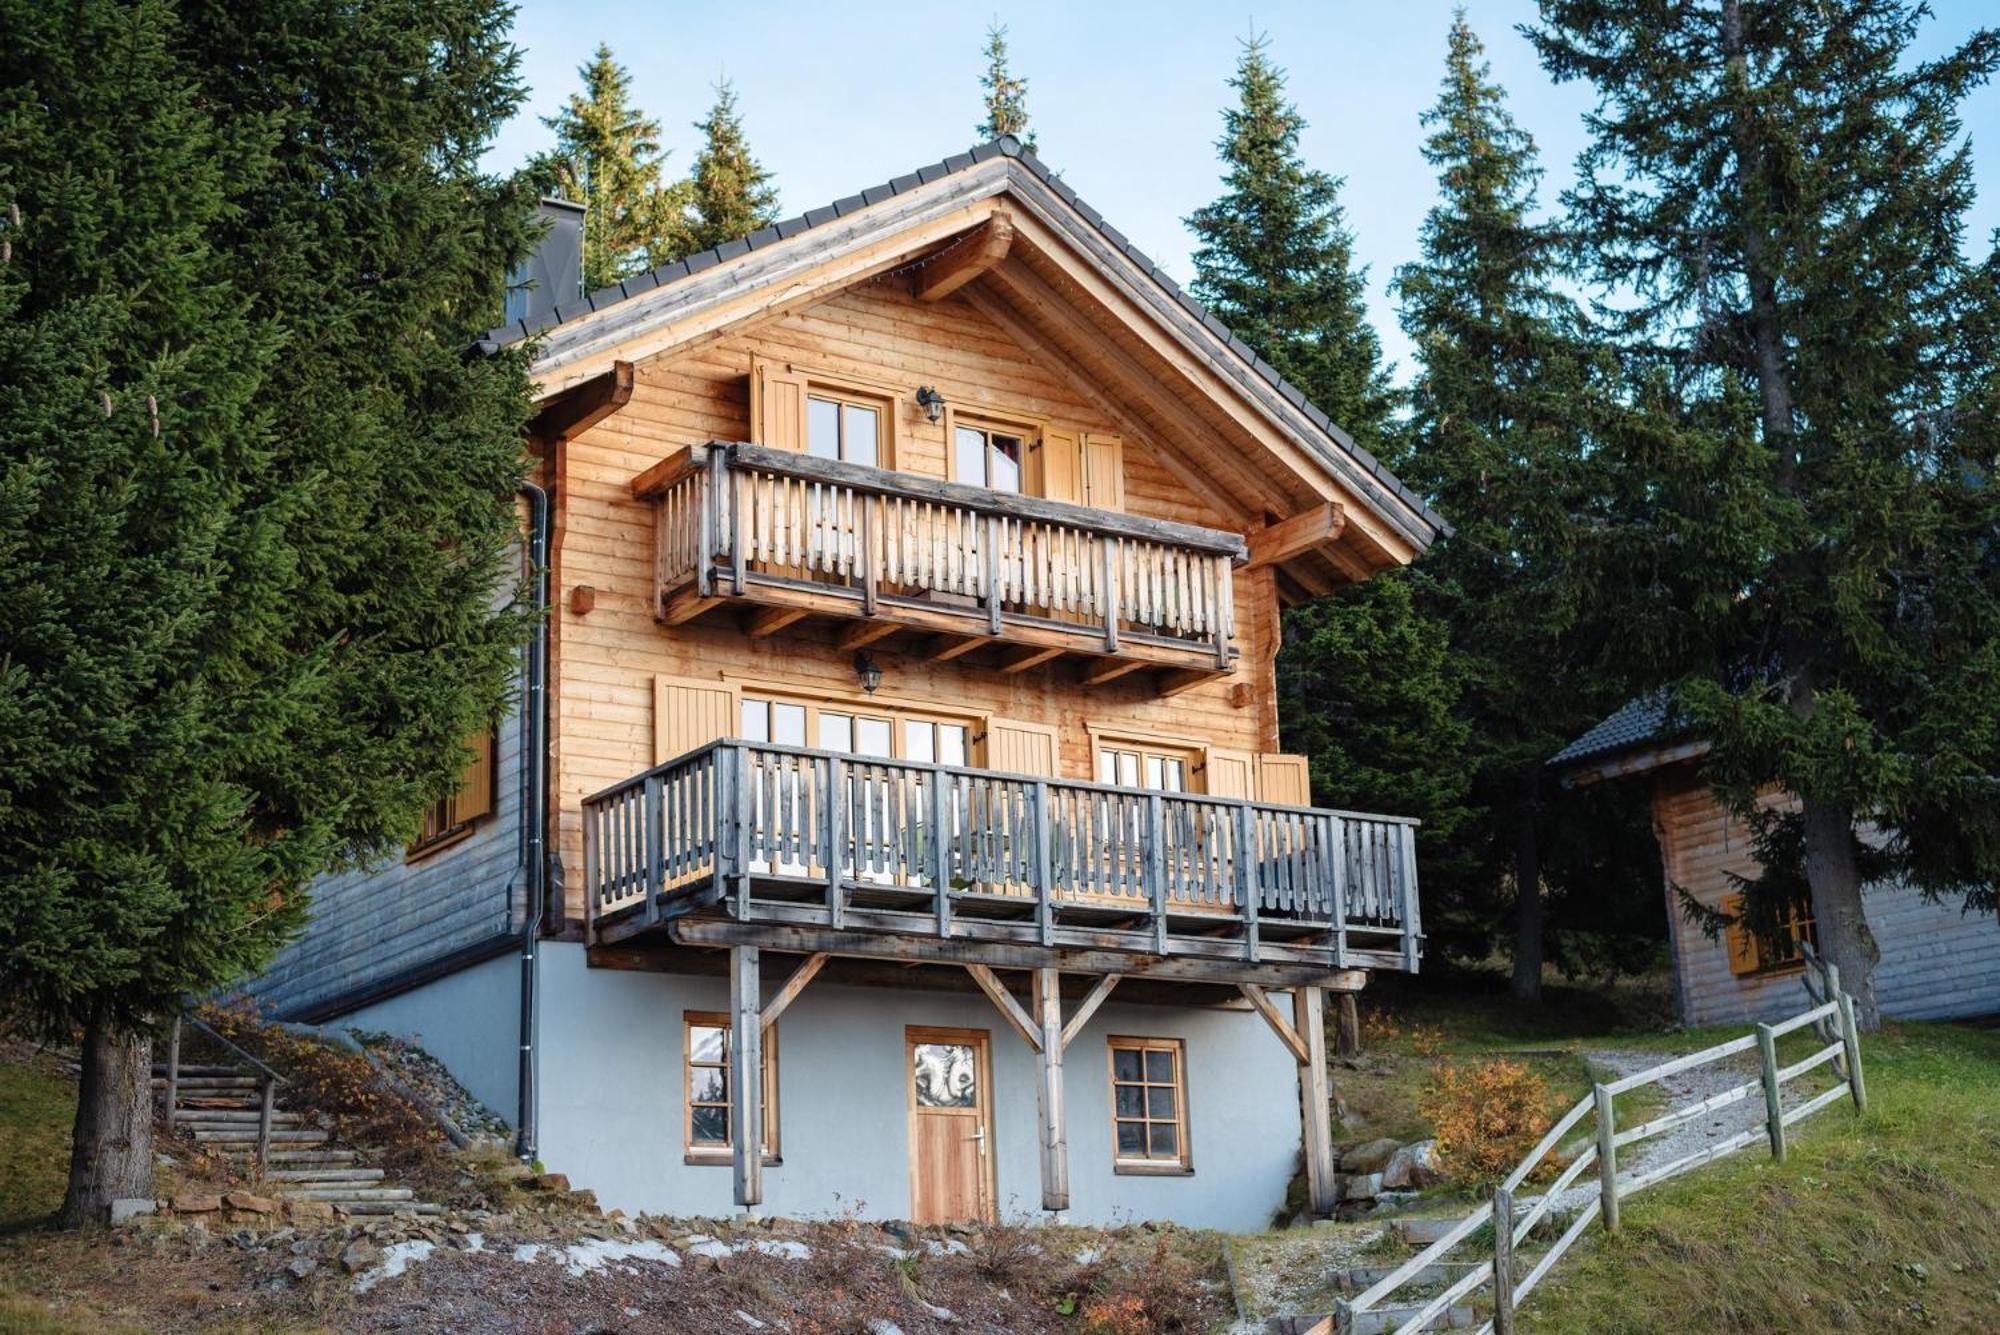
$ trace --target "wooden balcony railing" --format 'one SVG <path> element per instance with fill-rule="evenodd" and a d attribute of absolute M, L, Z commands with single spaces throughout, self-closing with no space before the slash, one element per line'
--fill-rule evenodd
<path fill-rule="evenodd" d="M 697 911 L 767 922 L 1224 959 L 1416 971 L 1420 949 L 1413 820 L 1093 784 L 736 741 L 713 743 L 589 797 L 583 804 L 586 913 L 592 941 L 616 940 Z"/>
<path fill-rule="evenodd" d="M 658 616 L 671 624 L 688 620 L 733 597 L 795 610 L 798 614 L 881 619 L 885 629 L 903 627 L 1085 655 L 1120 657 L 1211 672 L 1229 671 L 1234 655 L 1232 569 L 1248 555 L 1239 535 L 744 444 L 694 446 L 635 479 L 634 493 L 657 506 Z"/>

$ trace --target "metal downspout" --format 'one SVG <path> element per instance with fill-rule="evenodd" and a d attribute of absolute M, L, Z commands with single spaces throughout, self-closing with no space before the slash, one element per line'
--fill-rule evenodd
<path fill-rule="evenodd" d="M 518 492 L 529 504 L 531 530 L 529 554 L 533 605 L 537 619 L 528 652 L 523 720 L 525 734 L 521 767 L 523 861 L 525 865 L 526 909 L 521 938 L 520 1019 L 516 1154 L 523 1161 L 533 1161 L 537 1152 L 538 1064 L 537 1027 L 539 945 L 546 911 L 547 883 L 546 817 L 547 777 L 547 679 L 549 587 L 549 509 L 547 492 L 539 485 L 524 481 Z"/>

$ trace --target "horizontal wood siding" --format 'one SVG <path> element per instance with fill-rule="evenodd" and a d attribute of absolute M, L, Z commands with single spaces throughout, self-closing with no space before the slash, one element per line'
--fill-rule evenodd
<path fill-rule="evenodd" d="M 1691 1026 L 1774 1018 L 1797 1012 L 1805 996 L 1798 969 L 1760 975 L 1733 975 L 1724 938 L 1711 939 L 1683 917 L 1673 887 L 1678 885 L 1712 908 L 1737 892 L 1729 875 L 1753 876 L 1757 867 L 1748 828 L 1718 804 L 1687 765 L 1679 765 L 1664 771 L 1655 783 L 1653 813 L 1665 871 L 1681 1016 Z M 1949 1017 L 2000 1012 L 2000 920 L 1991 915 L 1964 915 L 1957 899 L 1928 903 L 1921 894 L 1894 882 L 1869 885 L 1864 900 L 1869 923 L 1883 954 L 1874 978 L 1882 1013 L 1908 1019 Z"/>
<path fill-rule="evenodd" d="M 268 1011 L 281 1015 L 294 1014 L 517 930 L 524 907 L 520 872 L 519 773 L 522 733 L 518 717 L 510 717 L 498 728 L 494 774 L 495 808 L 464 838 L 407 864 L 400 850 L 378 864 L 322 878 L 313 885 L 311 916 L 304 933 L 245 989 Z"/>
<path fill-rule="evenodd" d="M 837 626 L 751 639 L 727 612 L 671 630 L 654 621 L 653 509 L 631 498 L 630 479 L 682 447 L 708 440 L 749 440 L 748 378 L 753 356 L 867 383 L 893 399 L 896 469 L 946 477 L 945 425 L 928 423 L 912 396 L 919 385 L 935 386 L 958 411 L 1041 418 L 1068 430 L 1120 434 L 1115 424 L 963 300 L 916 303 L 900 278 L 875 281 L 739 336 L 639 365 L 632 403 L 561 449 L 556 565 L 557 645 L 556 774 L 561 826 L 558 843 L 567 870 L 581 869 L 580 800 L 653 764 L 653 677 L 734 679 L 856 696 L 852 652 L 836 648 Z M 1256 752 L 1278 747 L 1270 663 L 1275 645 L 1275 591 L 1269 570 L 1242 575 L 1234 584 L 1240 666 L 1237 674 L 1161 699 L 1145 672 L 1089 689 L 1077 683 L 1074 665 L 1008 675 L 970 661 L 928 662 L 904 638 L 869 647 L 884 670 L 883 701 L 993 715 L 1058 728 L 1061 775 L 1087 779 L 1093 771 L 1086 721 L 1111 722 L 1138 731 Z M 1131 514 L 1221 528 L 1235 527 L 1160 465 L 1152 443 L 1127 432 L 1123 443 L 1125 507 Z M 582 617 L 570 609 L 569 590 L 580 584 L 596 588 L 595 608 Z M 565 904 L 572 922 L 582 918 L 580 876 L 571 874 Z"/>

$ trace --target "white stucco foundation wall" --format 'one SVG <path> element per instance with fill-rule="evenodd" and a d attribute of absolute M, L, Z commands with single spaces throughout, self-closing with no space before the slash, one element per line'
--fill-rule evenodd
<path fill-rule="evenodd" d="M 518 956 L 508 953 L 329 1021 L 327 1027 L 387 1032 L 415 1042 L 446 1065 L 461 1085 L 510 1125 L 516 1120 L 518 1101 L 519 1001 L 520 964 Z"/>
<path fill-rule="evenodd" d="M 1223 1229 L 1254 1229 L 1269 1223 L 1299 1158 L 1300 1133 L 1296 1066 L 1259 1017 L 1243 1012 L 1115 1003 L 1103 1007 L 1068 1049 L 1066 1060 L 1072 1223 L 1106 1224 L 1156 1219 Z M 763 1213 L 801 1217 L 902 1218 L 911 1213 L 904 1026 L 942 1026 L 987 1030 L 992 1054 L 997 1197 L 1004 1217 L 1040 1218 L 1034 1054 L 981 995 L 838 986 L 814 982 L 777 1025 L 781 1163 L 765 1168 Z M 735 1212 L 730 1168 L 683 1161 L 682 1012 L 728 1010 L 727 983 L 718 978 L 588 968 L 579 945 L 548 943 L 541 959 L 540 1157 L 548 1168 L 595 1192 L 604 1208 L 719 1217 Z M 1169 1178 L 1113 1173 L 1107 1036 L 1115 1034 L 1183 1039 L 1193 1174 Z M 428 1036 L 444 1028 L 433 1021 L 419 1026 Z"/>

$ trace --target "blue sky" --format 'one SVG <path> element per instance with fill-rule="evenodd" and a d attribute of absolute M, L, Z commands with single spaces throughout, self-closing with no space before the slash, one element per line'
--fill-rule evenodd
<path fill-rule="evenodd" d="M 1029 106 L 1042 157 L 1135 243 L 1182 281 L 1191 275 L 1189 238 L 1180 220 L 1219 192 L 1214 143 L 1240 41 L 1254 26 L 1268 34 L 1308 128 L 1302 150 L 1311 164 L 1346 178 L 1345 199 L 1386 352 L 1406 374 L 1410 357 L 1385 289 L 1393 268 L 1416 257 L 1417 230 L 1435 190 L 1417 117 L 1436 97 L 1452 0 L 1318 0 L 1244 7 L 1100 0 L 1096 4 L 1014 3 L 1004 7 L 1014 71 L 1029 80 Z M 527 112 L 503 131 L 488 161 L 508 169 L 552 141 L 541 121 L 577 86 L 576 69 L 604 39 L 631 71 L 638 104 L 663 124 L 671 174 L 684 172 L 697 140 L 691 124 L 708 108 L 719 76 L 735 81 L 753 149 L 775 176 L 785 214 L 817 206 L 969 147 L 980 115 L 980 47 L 994 6 L 854 0 L 837 3 L 638 3 L 634 0 L 524 0 L 514 29 L 531 92 Z M 1535 15 L 1530 0 L 1471 0 L 1467 7 L 1520 122 L 1536 137 L 1547 171 L 1542 200 L 1551 207 L 1571 177 L 1592 95 L 1581 85 L 1553 86 L 1514 27 Z M 1981 253 L 2000 222 L 2000 89 L 1988 86 L 1967 102 L 1963 112 L 1979 155 L 1980 202 L 1969 221 L 1968 246 Z M 1934 55 L 2000 14 L 1990 0 L 1937 0 L 1919 52 Z"/>

